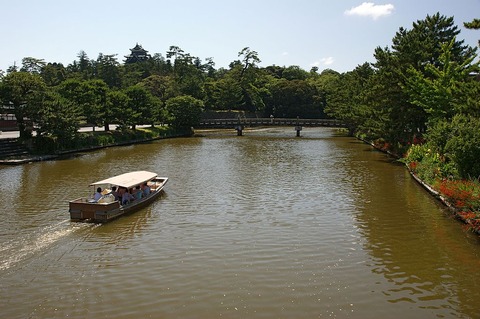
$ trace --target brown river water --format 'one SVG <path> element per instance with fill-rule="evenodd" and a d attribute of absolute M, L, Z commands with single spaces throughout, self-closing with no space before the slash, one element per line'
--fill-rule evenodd
<path fill-rule="evenodd" d="M 411 178 L 403 166 L 358 140 L 338 135 L 333 128 L 306 128 L 298 138 L 292 128 L 271 128 L 245 132 L 240 138 L 235 131 L 205 132 L 203 137 L 166 139 L 144 144 L 104 149 L 67 159 L 16 166 L 0 166 L 0 318 L 480 318 L 480 241 L 477 236 L 463 230 L 462 225 L 451 217 L 448 211 Z M 145 209 L 103 225 L 69 222 L 68 200 L 88 194 L 90 182 L 133 170 L 152 170 L 170 179 L 161 198 Z"/>

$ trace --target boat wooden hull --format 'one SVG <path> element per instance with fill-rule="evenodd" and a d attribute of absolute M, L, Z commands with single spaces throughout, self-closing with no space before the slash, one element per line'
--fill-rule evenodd
<path fill-rule="evenodd" d="M 120 205 L 120 201 L 116 201 L 109 203 L 101 203 L 89 202 L 89 199 L 85 198 L 79 198 L 69 202 L 70 221 L 75 221 L 99 223 L 104 223 L 119 217 L 136 211 L 150 204 L 161 195 L 164 187 L 168 180 L 168 178 L 158 178 L 156 188 L 152 190 L 149 195 L 139 200 L 136 200 L 126 205 Z"/>

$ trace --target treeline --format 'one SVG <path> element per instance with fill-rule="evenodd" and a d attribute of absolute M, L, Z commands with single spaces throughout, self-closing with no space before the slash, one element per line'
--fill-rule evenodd
<path fill-rule="evenodd" d="M 480 98 L 479 65 L 476 56 L 476 49 L 466 45 L 458 37 L 460 31 L 453 20 L 437 13 L 414 23 L 411 29 L 400 28 L 393 38 L 391 47 L 376 48 L 374 52 L 375 62 L 371 64 L 366 63 L 349 72 L 342 74 L 333 74 L 325 80 L 326 106 L 326 113 L 347 123 L 351 132 L 374 142 L 379 146 L 406 157 L 406 161 L 428 182 L 444 178 L 480 178 Z M 478 20 L 465 24 L 466 27 L 479 29 Z"/>
<path fill-rule="evenodd" d="M 238 59 L 230 63 L 229 67 L 216 69 L 212 58 L 202 60 L 175 46 L 170 47 L 165 56 L 157 53 L 140 62 L 123 64 L 115 55 L 99 54 L 96 60 L 91 59 L 81 50 L 77 60 L 66 66 L 29 57 L 23 59 L 21 68 L 13 66 L 1 77 L 0 96 L 4 105 L 16 114 L 22 137 L 29 137 L 34 122 L 39 135 L 55 136 L 60 140 L 67 140 L 76 135 L 80 125 L 102 125 L 107 129 L 113 123 L 125 128 L 137 125 L 167 123 L 173 127 L 195 126 L 204 110 L 238 110 L 256 113 L 261 116 L 316 118 L 332 117 L 347 123 L 350 135 L 359 135 L 401 155 L 406 154 L 411 162 L 432 162 L 431 167 L 437 176 L 480 177 L 480 113 L 478 65 L 476 49 L 464 44 L 459 38 L 460 31 L 452 18 L 438 13 L 413 23 L 410 29 L 401 27 L 393 37 L 391 46 L 374 50 L 375 62 L 362 64 L 350 72 L 340 73 L 327 69 L 319 74 L 316 67 L 306 71 L 297 66 L 275 66 L 259 67 L 260 59 L 257 52 L 247 47 L 238 53 Z M 478 30 L 478 19 L 464 25 Z"/>
<path fill-rule="evenodd" d="M 133 63 L 120 63 L 115 55 L 100 54 L 96 60 L 89 59 L 85 52 L 80 52 L 77 59 L 67 66 L 57 63 L 46 63 L 41 59 L 29 57 L 23 59 L 21 68 L 12 65 L 0 81 L 0 97 L 7 112 L 15 113 L 22 138 L 30 136 L 33 123 L 38 136 L 52 135 L 62 140 L 72 139 L 81 125 L 104 126 L 107 131 L 111 123 L 117 124 L 121 128 L 133 128 L 137 125 L 166 123 L 174 127 L 196 126 L 204 110 L 237 110 L 256 113 L 261 116 L 316 118 L 325 116 L 323 112 L 325 100 L 315 82 L 319 78 L 316 67 L 310 73 L 296 66 L 284 67 L 270 66 L 262 69 L 258 65 L 260 60 L 256 51 L 245 48 L 238 53 L 239 59 L 232 62 L 228 69 L 215 69 L 213 59 L 207 58 L 205 62 L 173 45 L 164 57 L 157 53 L 144 60 Z"/>

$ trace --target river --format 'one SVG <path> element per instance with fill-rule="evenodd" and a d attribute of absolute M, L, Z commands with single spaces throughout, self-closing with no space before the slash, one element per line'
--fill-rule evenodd
<path fill-rule="evenodd" d="M 0 318 L 480 318 L 480 242 L 477 236 L 465 231 L 442 206 L 411 178 L 403 166 L 358 140 L 342 136 L 330 128 L 305 128 L 298 138 L 292 128 L 270 128 L 247 131 L 239 138 L 234 131 L 209 131 L 202 137 L 165 139 L 149 143 L 100 150 L 61 160 L 0 167 L 1 216 L 0 227 Z M 69 222 L 68 200 L 87 194 L 93 181 L 132 170 L 151 170 L 169 178 L 164 195 L 149 207 L 104 225 Z"/>

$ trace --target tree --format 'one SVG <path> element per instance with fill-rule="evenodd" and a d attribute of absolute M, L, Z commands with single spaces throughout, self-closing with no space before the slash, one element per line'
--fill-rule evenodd
<path fill-rule="evenodd" d="M 62 82 L 66 79 L 67 73 L 65 67 L 60 63 L 49 63 L 43 67 L 40 74 L 47 86 L 51 87 L 59 85 Z"/>
<path fill-rule="evenodd" d="M 58 139 L 58 143 L 61 145 L 72 140 L 77 136 L 79 127 L 83 122 L 82 110 L 78 105 L 71 101 L 64 98 L 56 92 L 49 92 L 43 96 L 42 107 L 37 110 L 36 117 L 36 123 L 38 127 L 36 136 L 49 135 Z"/>
<path fill-rule="evenodd" d="M 112 120 L 119 124 L 119 129 L 123 130 L 135 124 L 135 118 L 138 117 L 138 113 L 129 106 L 129 99 L 125 92 L 121 90 L 112 90 L 107 92 L 107 107 L 112 114 Z"/>
<path fill-rule="evenodd" d="M 367 131 L 371 134 L 372 124 L 368 122 L 372 117 L 375 118 L 370 109 L 366 106 L 365 99 L 365 93 L 371 83 L 370 81 L 374 73 L 374 71 L 368 62 L 358 66 L 352 71 L 339 75 L 332 73 L 326 73 L 321 75 L 320 79 L 325 78 L 327 82 L 323 86 L 326 96 L 326 102 L 325 111 L 332 117 L 342 121 L 348 126 L 350 136 L 360 130 Z"/>
<path fill-rule="evenodd" d="M 83 115 L 84 115 L 88 124 L 92 125 L 93 129 L 99 125 L 105 125 L 105 130 L 109 130 L 109 124 L 111 120 L 108 116 L 110 115 L 106 106 L 106 95 L 108 91 L 108 86 L 101 80 L 89 80 L 85 81 L 73 79 L 69 79 L 61 83 L 61 85 L 57 88 L 59 93 L 64 97 L 72 101 L 83 108 Z"/>
<path fill-rule="evenodd" d="M 281 117 L 294 118 L 298 116 L 304 118 L 319 118 L 323 116 L 323 111 L 317 91 L 314 86 L 303 80 L 291 80 L 281 79 L 276 81 L 268 88 L 272 95 L 272 103 L 273 115 L 276 117 Z"/>
<path fill-rule="evenodd" d="M 205 106 L 210 109 L 219 110 L 234 110 L 242 108 L 243 98 L 242 88 L 239 83 L 235 79 L 228 75 L 223 78 L 216 81 L 207 81 L 205 84 L 206 100 Z"/>
<path fill-rule="evenodd" d="M 472 65 L 473 57 L 471 57 L 460 64 L 452 60 L 452 49 L 455 41 L 453 38 L 452 41 L 443 45 L 443 52 L 439 59 L 437 66 L 430 64 L 426 65 L 424 73 L 421 72 L 412 67 L 407 70 L 407 77 L 403 88 L 407 93 L 412 104 L 421 107 L 429 116 L 429 121 L 434 122 L 443 119 L 450 120 L 456 113 L 461 113 L 463 108 L 468 104 L 467 95 L 463 88 L 465 83 L 469 81 L 471 71 L 478 71 L 478 63 Z"/>
<path fill-rule="evenodd" d="M 160 114 L 160 108 L 161 104 L 160 100 L 152 95 L 145 87 L 138 85 L 129 88 L 125 90 L 125 94 L 126 94 L 128 98 L 127 107 L 135 111 L 136 116 L 134 118 L 135 122 L 134 123 L 133 128 L 135 128 L 135 124 L 144 124 L 148 123 L 152 125 L 158 120 Z"/>
<path fill-rule="evenodd" d="M 178 90 L 181 95 L 189 95 L 199 99 L 204 99 L 204 90 L 203 86 L 205 75 L 203 71 L 204 68 L 199 58 L 184 52 L 183 50 L 176 46 L 171 46 L 167 54 L 167 58 L 173 58 L 173 75 L 178 86 Z"/>
<path fill-rule="evenodd" d="M 480 139 L 480 118 L 461 114 L 457 114 L 450 119 L 443 119 L 436 122 L 429 129 L 427 135 L 429 147 L 435 152 L 442 154 L 446 163 L 453 163 L 460 178 L 469 178 L 476 179 L 480 178 L 480 161 L 477 160 L 480 158 L 480 146 L 478 142 Z"/>
<path fill-rule="evenodd" d="M 189 128 L 197 125 L 200 121 L 201 116 L 203 109 L 203 102 L 190 96 L 179 96 L 167 100 L 166 104 L 166 108 L 170 116 L 169 124 L 173 127 L 178 128 Z"/>
<path fill-rule="evenodd" d="M 238 54 L 239 57 L 242 57 L 242 71 L 240 77 L 242 78 L 246 75 L 247 71 L 251 70 L 251 69 L 256 67 L 256 64 L 260 63 L 262 61 L 258 58 L 258 54 L 256 51 L 252 51 L 249 47 L 244 47 Z"/>
<path fill-rule="evenodd" d="M 422 107 L 411 103 L 408 94 L 404 89 L 406 80 L 411 72 L 412 68 L 428 77 L 432 75 L 426 73 L 427 66 L 441 67 L 442 44 L 453 42 L 451 50 L 451 61 L 461 65 L 475 55 L 475 50 L 465 45 L 456 38 L 459 33 L 458 27 L 453 24 L 453 18 L 447 18 L 438 13 L 432 16 L 427 15 L 426 19 L 415 22 L 411 30 L 400 28 L 393 39 L 392 51 L 388 48 L 377 48 L 374 55 L 377 61 L 373 64 L 376 70 L 369 89 L 367 99 L 369 105 L 374 111 L 377 118 L 382 120 L 382 131 L 378 133 L 392 143 L 406 143 L 412 140 L 414 136 L 425 133 L 428 115 Z"/>
<path fill-rule="evenodd" d="M 14 72 L 6 75 L 0 84 L 0 96 L 3 104 L 12 107 L 16 118 L 20 136 L 20 138 L 27 138 L 32 136 L 33 125 L 35 120 L 35 115 L 37 110 L 41 105 L 41 99 L 46 90 L 46 86 L 42 78 L 37 73 L 19 72 Z"/>
<path fill-rule="evenodd" d="M 105 55 L 100 53 L 94 65 L 95 67 L 95 72 L 96 78 L 102 80 L 111 88 L 121 88 L 121 77 L 120 73 L 119 64 L 116 58 L 116 54 L 110 55 Z"/>
<path fill-rule="evenodd" d="M 44 60 L 31 57 L 26 57 L 22 59 L 22 68 L 19 70 L 22 72 L 26 72 L 40 74 L 42 70 L 45 66 L 46 64 Z"/>
<path fill-rule="evenodd" d="M 259 77 L 259 70 L 257 66 L 261 61 L 258 57 L 258 52 L 250 50 L 251 49 L 245 46 L 237 55 L 243 60 L 239 61 L 235 61 L 231 63 L 231 69 L 229 73 L 239 84 L 242 90 L 243 100 L 241 104 L 244 110 L 252 112 L 265 109 L 265 105 L 261 97 L 259 88 L 256 82 Z"/>
<path fill-rule="evenodd" d="M 306 80 L 309 75 L 309 73 L 302 69 L 298 66 L 290 66 L 286 68 L 285 68 L 282 73 L 282 78 L 284 78 L 288 80 Z"/>
<path fill-rule="evenodd" d="M 143 87 L 147 89 L 151 94 L 159 99 L 164 102 L 170 98 L 175 96 L 180 95 L 180 93 L 173 77 L 169 76 L 152 75 L 144 79 L 139 82 L 138 85 Z"/>
<path fill-rule="evenodd" d="M 66 67 L 67 72 L 69 78 L 75 78 L 79 80 L 88 80 L 94 78 L 94 61 L 89 60 L 88 56 L 86 52 L 82 50 L 77 55 L 79 61 L 74 61 Z"/>
<path fill-rule="evenodd" d="M 464 26 L 468 29 L 473 29 L 477 30 L 480 29 L 480 19 L 474 19 L 470 22 L 464 22 Z M 479 41 L 479 47 L 480 45 L 480 39 Z"/>

